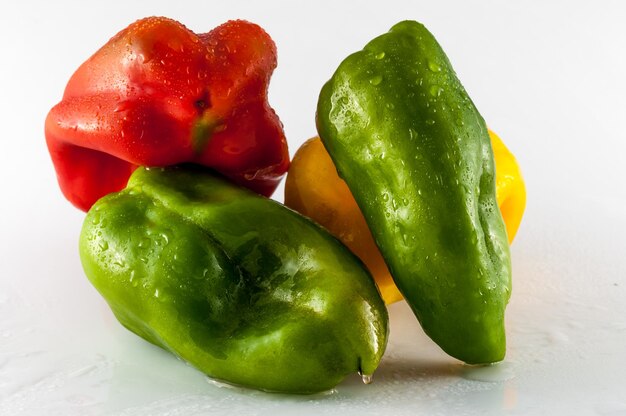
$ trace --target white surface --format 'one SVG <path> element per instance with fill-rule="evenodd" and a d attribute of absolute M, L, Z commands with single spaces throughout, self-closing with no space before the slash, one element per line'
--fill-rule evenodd
<path fill-rule="evenodd" d="M 70 415 L 341 414 L 345 415 L 394 414 L 527 414 L 626 415 L 626 176 L 623 170 L 626 163 L 626 44 L 625 7 L 619 2 L 518 2 L 387 2 L 184 2 L 148 1 L 116 6 L 113 2 L 18 2 L 0 4 L 0 144 L 0 415 Z M 507 313 L 509 358 L 499 368 L 470 369 L 445 356 L 424 336 L 404 303 L 391 306 L 391 338 L 388 351 L 371 385 L 363 386 L 355 375 L 328 394 L 311 397 L 291 397 L 217 386 L 193 369 L 121 328 L 82 272 L 77 253 L 77 241 L 83 215 L 66 202 L 59 191 L 43 138 L 43 122 L 48 109 L 59 100 L 66 82 L 76 67 L 116 32 L 138 18 L 154 14 L 174 17 L 196 31 L 206 31 L 230 18 L 245 18 L 261 24 L 274 38 L 279 48 L 279 66 L 271 83 L 271 102 L 283 121 L 293 154 L 303 140 L 314 134 L 314 111 L 318 90 L 343 58 L 398 21 L 411 18 L 424 22 L 442 43 L 461 79 L 490 126 L 498 132 L 518 157 L 527 181 L 529 207 L 513 248 L 514 290 Z"/>

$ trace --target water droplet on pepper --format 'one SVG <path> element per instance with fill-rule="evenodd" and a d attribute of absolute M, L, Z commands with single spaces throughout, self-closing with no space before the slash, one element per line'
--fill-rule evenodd
<path fill-rule="evenodd" d="M 376 75 L 369 79 L 370 84 L 375 86 L 380 84 L 381 83 L 383 79 L 381 75 Z"/>
<path fill-rule="evenodd" d="M 428 66 L 431 71 L 435 72 L 439 72 L 441 71 L 441 67 L 435 62 L 433 61 L 429 61 Z"/>
<path fill-rule="evenodd" d="M 430 94 L 434 97 L 439 97 L 443 91 L 443 88 L 437 85 L 432 85 L 429 90 Z"/>

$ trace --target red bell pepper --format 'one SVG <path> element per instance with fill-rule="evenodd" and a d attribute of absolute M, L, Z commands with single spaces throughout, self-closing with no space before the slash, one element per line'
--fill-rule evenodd
<path fill-rule="evenodd" d="M 77 69 L 67 84 L 62 101 L 51 109 L 46 120 L 45 129 L 47 143 L 63 193 L 77 207 L 86 211 L 101 197 L 124 188 L 131 173 L 138 166 L 163 166 L 188 162 L 200 164 L 214 169 L 238 183 L 266 196 L 270 196 L 289 167 L 288 149 L 281 123 L 266 99 L 270 77 L 277 64 L 276 47 L 270 37 L 257 25 L 244 21 L 230 21 L 205 34 L 195 34 L 180 23 L 167 18 L 151 17 L 136 22 L 120 32 Z"/>

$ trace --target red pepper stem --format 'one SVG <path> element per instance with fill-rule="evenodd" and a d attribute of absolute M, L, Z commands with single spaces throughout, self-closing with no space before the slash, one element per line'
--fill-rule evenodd
<path fill-rule="evenodd" d="M 213 133 L 219 130 L 223 125 L 221 120 L 206 110 L 193 127 L 192 132 L 192 145 L 195 153 L 198 154 L 202 153 L 206 147 Z"/>

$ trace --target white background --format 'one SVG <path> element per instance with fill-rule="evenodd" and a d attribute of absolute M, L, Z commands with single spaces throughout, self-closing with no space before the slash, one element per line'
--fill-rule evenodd
<path fill-rule="evenodd" d="M 0 6 L 0 341 L 0 415 L 68 415 L 341 414 L 477 414 L 575 414 L 626 415 L 626 192 L 624 167 L 626 163 L 626 9 L 621 2 L 527 1 L 522 2 L 348 1 L 151 1 L 133 2 L 3 2 Z M 206 31 L 231 18 L 249 19 L 263 26 L 278 44 L 279 64 L 270 87 L 270 100 L 284 124 L 292 154 L 303 141 L 314 134 L 314 110 L 319 90 L 343 58 L 402 19 L 414 19 L 425 23 L 444 47 L 460 78 L 490 127 L 498 132 L 520 161 L 528 187 L 527 212 L 513 247 L 514 290 L 507 314 L 508 358 L 501 366 L 485 369 L 468 368 L 444 355 L 424 336 L 404 302 L 391 306 L 391 338 L 388 350 L 371 386 L 363 386 L 355 375 L 328 394 L 311 397 L 284 396 L 214 385 L 200 373 L 121 328 L 82 272 L 77 253 L 77 241 L 83 215 L 62 198 L 45 145 L 43 130 L 45 114 L 59 100 L 71 72 L 114 34 L 138 18 L 159 14 L 178 19 L 196 32 Z M 275 196 L 282 200 L 282 186 Z"/>

